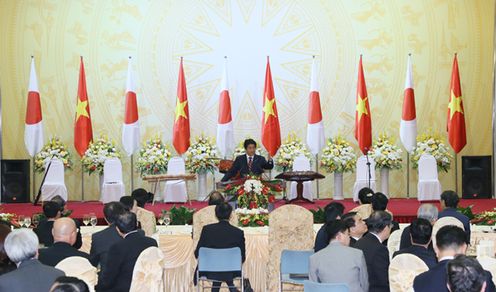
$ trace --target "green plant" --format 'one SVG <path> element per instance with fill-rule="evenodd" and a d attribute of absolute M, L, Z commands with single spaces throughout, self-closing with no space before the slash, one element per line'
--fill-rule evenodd
<path fill-rule="evenodd" d="M 312 212 L 313 216 L 314 225 L 315 224 L 321 224 L 325 223 L 325 212 L 323 208 L 321 207 L 317 208 L 319 209 L 311 209 L 310 211 Z"/>
<path fill-rule="evenodd" d="M 461 213 L 466 216 L 471 220 L 475 218 L 475 215 L 473 213 L 473 205 L 470 205 L 466 207 L 458 207 L 457 210 Z"/>
<path fill-rule="evenodd" d="M 161 210 L 163 214 L 169 214 L 171 222 L 170 225 L 188 225 L 192 224 L 193 216 L 194 212 L 197 210 L 193 208 L 189 208 L 182 206 L 178 208 L 174 205 L 169 211 L 165 210 Z"/>

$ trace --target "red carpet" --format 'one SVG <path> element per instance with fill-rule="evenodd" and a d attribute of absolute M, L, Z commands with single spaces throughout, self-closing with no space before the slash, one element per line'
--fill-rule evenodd
<path fill-rule="evenodd" d="M 417 208 L 421 204 L 415 199 L 391 199 L 387 208 L 395 215 L 395 220 L 401 223 L 407 223 L 416 217 Z M 77 218 L 83 218 L 84 214 L 95 213 L 99 219 L 103 219 L 103 203 L 93 201 L 87 202 L 72 201 L 74 202 L 68 202 L 67 208 L 73 211 L 72 217 Z M 30 203 L 20 203 L 16 204 L 2 204 L 0 207 L 0 213 L 14 213 L 20 215 L 33 215 L 31 214 L 42 212 L 41 206 L 34 206 Z M 464 207 L 474 205 L 473 210 L 475 214 L 487 210 L 493 210 L 496 206 L 496 199 L 480 199 L 476 200 L 462 200 L 460 205 Z M 205 202 L 192 201 L 191 207 L 188 203 L 183 204 L 157 203 L 154 205 L 148 204 L 145 208 L 158 214 L 164 209 L 169 210 L 173 205 L 180 206 L 184 206 L 192 208 L 200 209 L 208 204 Z M 316 200 L 315 204 L 305 203 L 299 205 L 309 209 L 316 209 L 319 207 L 323 207 L 331 201 L 329 198 L 324 200 Z M 340 202 L 345 205 L 347 212 L 356 206 L 350 198 Z M 276 203 L 276 208 L 284 204 L 281 200 Z M 438 202 L 433 203 L 439 206 Z"/>

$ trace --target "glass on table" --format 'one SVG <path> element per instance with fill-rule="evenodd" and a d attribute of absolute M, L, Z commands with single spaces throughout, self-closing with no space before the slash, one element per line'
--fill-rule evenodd
<path fill-rule="evenodd" d="M 157 219 L 157 221 L 159 225 L 163 225 L 164 223 L 164 213 L 161 213 Z"/>
<path fill-rule="evenodd" d="M 32 222 L 34 227 L 36 228 L 38 226 L 39 222 L 39 216 L 35 214 L 35 215 L 32 216 Z"/>
<path fill-rule="evenodd" d="M 163 219 L 165 226 L 168 226 L 171 222 L 170 215 L 168 214 L 163 214 Z"/>
<path fill-rule="evenodd" d="M 26 216 L 22 215 L 19 215 L 18 218 L 18 222 L 21 228 L 24 227 L 25 221 Z"/>
<path fill-rule="evenodd" d="M 91 213 L 90 216 L 90 224 L 93 226 L 91 227 L 95 227 L 97 224 L 97 216 L 93 213 Z"/>
<path fill-rule="evenodd" d="M 89 214 L 85 214 L 83 217 L 83 223 L 85 226 L 89 226 L 88 225 L 90 222 L 90 218 Z"/>
<path fill-rule="evenodd" d="M 27 216 L 24 218 L 24 225 L 27 229 L 28 228 L 31 226 L 31 217 Z"/>

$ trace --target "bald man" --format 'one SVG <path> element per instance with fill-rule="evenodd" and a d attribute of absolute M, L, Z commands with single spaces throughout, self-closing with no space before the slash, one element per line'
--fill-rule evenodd
<path fill-rule="evenodd" d="M 39 261 L 46 265 L 52 266 L 56 266 L 59 262 L 66 258 L 70 257 L 75 256 L 83 257 L 89 260 L 89 255 L 85 253 L 78 250 L 72 246 L 75 242 L 77 237 L 77 230 L 76 225 L 73 219 L 69 218 L 60 218 L 55 220 L 52 232 L 54 239 L 54 243 L 51 247 L 44 249 L 40 249 L 39 254 Z"/>

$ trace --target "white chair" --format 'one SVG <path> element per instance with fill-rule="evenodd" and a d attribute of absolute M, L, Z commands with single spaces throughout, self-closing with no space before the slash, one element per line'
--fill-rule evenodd
<path fill-rule="evenodd" d="M 311 170 L 310 166 L 310 162 L 308 158 L 302 155 L 300 155 L 294 159 L 293 164 L 292 170 L 295 171 L 307 171 Z M 306 181 L 308 182 L 303 182 L 303 197 L 311 201 L 313 201 L 312 183 L 311 181 Z M 297 188 L 296 190 L 297 183 L 295 182 L 291 182 L 289 198 L 289 200 L 296 198 L 297 194 Z"/>
<path fill-rule="evenodd" d="M 86 259 L 82 257 L 76 256 L 66 258 L 58 263 L 55 267 L 56 268 L 64 272 L 66 276 L 76 277 L 84 281 L 88 286 L 90 292 L 95 291 L 95 287 L 98 281 L 97 269 L 91 265 L 91 263 Z"/>
<path fill-rule="evenodd" d="M 395 230 L 395 231 L 391 233 L 389 238 L 388 239 L 387 246 L 389 253 L 390 259 L 392 259 L 394 253 L 399 250 L 401 240 L 402 230 Z"/>
<path fill-rule="evenodd" d="M 139 256 L 134 267 L 132 279 L 129 292 L 138 292 L 142 291 L 155 292 L 160 292 L 165 291 L 164 286 L 164 273 L 165 257 L 162 251 L 157 247 L 149 247 L 142 252 Z"/>
<path fill-rule="evenodd" d="M 478 262 L 480 263 L 484 270 L 486 270 L 490 272 L 492 276 L 493 280 L 496 276 L 496 259 L 493 257 L 485 256 L 481 256 L 483 257 L 477 257 Z"/>
<path fill-rule="evenodd" d="M 103 181 L 101 192 L 101 196 L 100 201 L 104 203 L 115 201 L 119 201 L 122 196 L 124 196 L 125 192 L 123 180 L 122 175 L 122 166 L 121 161 L 117 158 L 109 158 L 105 160 L 104 166 Z"/>
<path fill-rule="evenodd" d="M 423 260 L 412 254 L 400 254 L 392 259 L 388 269 L 390 290 L 392 292 L 408 292 L 413 291 L 413 282 L 416 276 L 424 272 L 428 271 L 428 267 Z"/>
<path fill-rule="evenodd" d="M 65 184 L 64 171 L 64 165 L 61 160 L 56 158 L 52 158 L 50 166 L 46 175 L 45 181 L 42 187 L 42 201 L 47 201 L 54 197 L 54 196 L 59 195 L 67 202 L 67 189 Z M 46 164 L 45 169 L 47 168 L 49 163 Z"/>
<path fill-rule="evenodd" d="M 186 184 L 184 180 L 173 180 L 166 182 L 163 196 L 164 202 L 186 202 L 188 198 Z M 184 160 L 180 157 L 174 157 L 169 160 L 168 164 L 168 168 L 167 175 L 181 175 L 186 174 L 185 164 Z"/>
<path fill-rule="evenodd" d="M 442 189 L 441 190 L 441 185 L 438 179 L 438 172 L 436 159 L 432 155 L 422 154 L 418 162 L 418 175 L 419 179 L 418 184 L 418 194 L 417 196 L 419 201 L 434 200 L 439 200 Z"/>
<path fill-rule="evenodd" d="M 355 202 L 359 202 L 358 194 L 361 189 L 365 187 L 369 187 L 368 170 L 367 161 L 367 157 L 364 155 L 357 159 L 356 166 L 356 180 L 354 184 L 353 191 L 353 199 Z M 376 188 L 375 164 L 374 159 L 369 156 L 371 178 L 370 181 L 370 188 L 375 191 Z"/>

